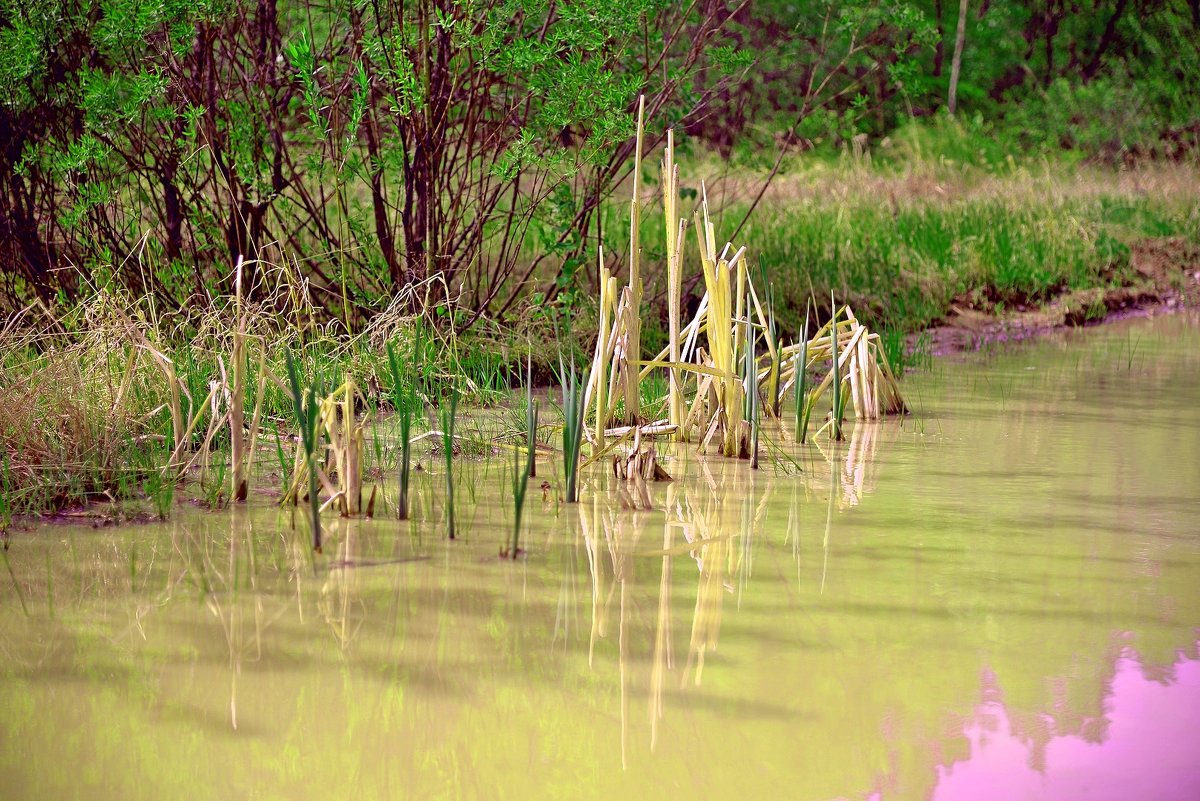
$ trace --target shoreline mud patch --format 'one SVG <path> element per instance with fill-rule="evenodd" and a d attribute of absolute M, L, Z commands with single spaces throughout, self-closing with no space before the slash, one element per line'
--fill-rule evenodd
<path fill-rule="evenodd" d="M 1130 262 L 1121 285 L 1064 292 L 1036 307 L 1021 306 L 1008 310 L 997 307 L 979 308 L 965 297 L 954 303 L 942 322 L 909 339 L 909 347 L 914 347 L 920 337 L 933 356 L 976 350 L 988 344 L 1019 341 L 1066 328 L 1100 324 L 1115 320 L 1174 312 L 1188 308 L 1200 308 L 1200 245 L 1180 236 L 1138 240 L 1130 246 Z"/>

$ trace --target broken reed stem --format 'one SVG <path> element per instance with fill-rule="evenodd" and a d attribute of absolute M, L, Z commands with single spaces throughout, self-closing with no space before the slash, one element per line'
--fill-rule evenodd
<path fill-rule="evenodd" d="M 597 410 L 595 424 L 594 442 L 596 448 L 603 448 L 606 428 L 608 422 L 604 411 L 607 407 L 607 388 L 609 364 L 609 337 L 612 324 L 612 297 L 615 290 L 615 281 L 603 263 L 603 245 L 598 249 L 599 288 L 600 292 L 599 329 L 591 378 L 588 384 L 588 393 L 592 394 L 593 386 Z M 585 398 L 584 405 L 586 409 L 589 401 Z"/>
<path fill-rule="evenodd" d="M 673 130 L 668 129 L 662 172 L 665 237 L 667 257 L 667 289 L 669 344 L 669 357 L 672 364 L 680 363 L 680 320 L 682 285 L 681 256 L 686 228 L 686 221 L 677 217 L 678 181 L 678 168 L 674 161 L 674 143 Z M 686 441 L 687 433 L 683 426 L 686 410 L 680 371 L 673 367 L 668 370 L 669 381 L 668 420 L 678 427 L 674 436 L 678 441 Z"/>
<path fill-rule="evenodd" d="M 644 136 L 644 95 L 639 95 L 638 114 L 635 144 L 630 221 L 630 275 L 629 282 L 630 292 L 626 326 L 628 338 L 625 350 L 628 369 L 624 385 L 625 414 L 627 424 L 636 425 L 640 417 L 640 386 L 638 364 L 641 355 L 640 328 L 640 313 L 643 293 L 642 278 L 640 268 L 640 218 L 641 214 L 640 193 L 641 162 Z"/>
<path fill-rule="evenodd" d="M 345 472 L 339 472 L 340 483 L 345 494 L 345 513 L 350 516 L 356 516 L 361 512 L 362 489 L 362 478 L 361 461 L 363 446 L 363 431 L 361 426 L 357 424 L 355 410 L 356 386 L 352 376 L 347 376 L 344 386 L 342 421 L 343 430 L 339 449 L 342 453 L 341 460 Z"/>
<path fill-rule="evenodd" d="M 235 325 L 231 358 L 233 385 L 228 399 L 231 449 L 231 499 L 235 502 L 244 502 L 248 494 L 248 482 L 246 444 L 244 428 L 244 413 L 246 356 L 245 351 L 245 325 L 242 295 L 243 257 L 239 255 L 235 268 Z"/>
<path fill-rule="evenodd" d="M 743 322 L 745 349 L 745 373 L 746 415 L 750 428 L 750 450 L 751 468 L 757 470 L 759 466 L 758 461 L 758 444 L 759 440 L 758 423 L 758 406 L 760 401 L 756 365 L 756 337 L 748 319 Z"/>

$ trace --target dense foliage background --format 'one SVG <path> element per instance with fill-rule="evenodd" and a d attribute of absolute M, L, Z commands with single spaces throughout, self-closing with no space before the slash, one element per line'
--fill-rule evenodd
<path fill-rule="evenodd" d="M 1039 152 L 1108 161 L 1190 158 L 1200 140 L 1200 0 L 912 0 L 622 0 L 46 0 L 0 0 L 0 302 L 14 309 L 36 299 L 66 304 L 110 282 L 173 307 L 228 290 L 239 257 L 253 271 L 269 261 L 308 281 L 328 318 L 354 328 L 399 293 L 417 305 L 457 297 L 457 327 L 509 314 L 522 299 L 536 298 L 544 309 L 569 309 L 595 252 L 600 208 L 629 170 L 638 95 L 645 94 L 649 147 L 672 125 L 722 157 L 775 176 L 786 153 L 868 146 L 922 120 L 944 117 L 961 12 L 964 8 L 957 116 L 970 134 L 999 152 Z"/>

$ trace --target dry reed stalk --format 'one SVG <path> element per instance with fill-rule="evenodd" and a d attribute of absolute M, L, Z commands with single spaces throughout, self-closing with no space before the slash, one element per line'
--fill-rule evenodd
<path fill-rule="evenodd" d="M 328 440 L 328 445 L 336 470 L 337 487 L 332 497 L 326 501 L 326 506 L 338 500 L 344 516 L 357 516 L 362 510 L 362 458 L 364 447 L 364 423 L 356 421 L 354 405 L 357 395 L 356 385 L 353 378 L 347 378 L 342 386 L 319 402 L 320 418 Z"/>
<path fill-rule="evenodd" d="M 686 220 L 677 217 L 678 181 L 678 168 L 674 160 L 674 143 L 673 130 L 668 129 L 667 140 L 662 168 L 663 201 L 667 255 L 667 290 L 669 343 L 668 347 L 670 362 L 676 366 L 681 360 L 680 320 L 682 285 L 681 256 L 686 228 Z M 668 369 L 669 383 L 668 420 L 677 427 L 675 438 L 681 441 L 687 440 L 687 432 L 683 427 L 686 409 L 680 372 L 675 366 Z"/>
<path fill-rule="evenodd" d="M 239 255 L 235 268 L 235 323 L 231 359 L 233 379 L 232 391 L 226 390 L 229 413 L 231 452 L 231 499 L 235 502 L 245 502 L 248 493 L 247 450 L 244 426 L 245 376 L 246 363 L 245 344 L 245 325 L 243 301 L 243 258 Z"/>
<path fill-rule="evenodd" d="M 603 264 L 603 247 L 599 251 L 599 287 L 600 291 L 599 314 L 599 329 L 593 365 L 585 391 L 584 410 L 588 409 L 589 397 L 595 390 L 597 410 L 593 442 L 595 447 L 603 447 L 607 422 L 603 411 L 606 407 L 609 358 L 609 339 L 612 311 L 612 295 L 615 289 L 615 280 Z"/>
<path fill-rule="evenodd" d="M 644 95 L 639 95 L 630 214 L 630 260 L 629 291 L 626 328 L 628 336 L 625 352 L 625 376 L 623 382 L 626 423 L 637 425 L 640 417 L 640 375 L 637 365 L 640 355 L 640 312 L 643 293 L 642 278 L 640 268 L 640 218 L 641 214 L 640 185 L 641 163 L 644 135 Z"/>

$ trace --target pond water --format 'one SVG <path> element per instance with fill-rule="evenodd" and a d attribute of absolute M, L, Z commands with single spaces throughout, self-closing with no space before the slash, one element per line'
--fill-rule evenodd
<path fill-rule="evenodd" d="M 578 507 L 556 503 L 554 464 L 543 461 L 526 510 L 525 557 L 513 563 L 496 557 L 512 526 L 505 458 L 462 467 L 459 541 L 444 540 L 436 461 L 418 478 L 415 522 L 328 520 L 326 553 L 313 557 L 302 526 L 264 501 L 221 514 L 181 507 L 168 523 L 100 529 L 56 525 L 14 534 L 0 586 L 0 792 L 5 799 L 423 798 L 1182 799 L 1200 798 L 1200 661 L 1200 319 L 1177 316 L 1125 323 L 947 360 L 905 381 L 915 416 L 856 427 L 845 445 L 784 446 L 804 472 L 678 455 L 666 465 L 679 480 L 651 486 L 652 511 L 630 511 L 602 468 L 589 471 Z"/>

